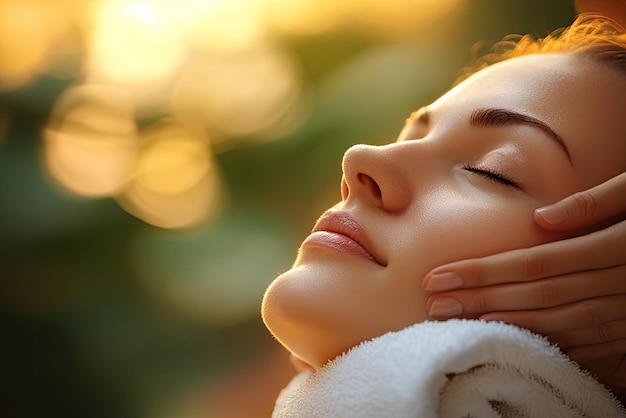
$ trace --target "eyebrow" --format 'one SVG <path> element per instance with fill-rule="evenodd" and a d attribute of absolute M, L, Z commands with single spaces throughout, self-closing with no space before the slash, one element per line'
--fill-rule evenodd
<path fill-rule="evenodd" d="M 477 127 L 497 127 L 512 124 L 521 124 L 536 127 L 540 129 L 555 141 L 559 145 L 566 155 L 570 163 L 573 163 L 571 155 L 566 145 L 561 136 L 556 133 L 551 127 L 544 122 L 531 116 L 526 115 L 510 110 L 493 108 L 477 109 L 470 115 L 470 125 Z"/>

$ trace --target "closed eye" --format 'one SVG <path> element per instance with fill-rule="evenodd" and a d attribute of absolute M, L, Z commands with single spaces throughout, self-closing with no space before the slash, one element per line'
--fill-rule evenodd
<path fill-rule="evenodd" d="M 484 167 L 479 167 L 473 166 L 469 164 L 464 164 L 463 169 L 486 178 L 496 183 L 504 185 L 508 187 L 513 187 L 518 189 L 522 189 L 517 182 L 509 176 L 500 172 Z"/>

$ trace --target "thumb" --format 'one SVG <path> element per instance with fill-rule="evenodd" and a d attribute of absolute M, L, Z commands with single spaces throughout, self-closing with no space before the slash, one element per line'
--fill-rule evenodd
<path fill-rule="evenodd" d="M 559 231 L 573 230 L 588 227 L 601 222 L 606 221 L 621 214 L 626 214 L 626 173 L 622 173 L 606 182 L 587 190 L 576 193 L 558 202 L 535 210 L 534 218 L 537 224 L 541 227 L 548 230 Z"/>

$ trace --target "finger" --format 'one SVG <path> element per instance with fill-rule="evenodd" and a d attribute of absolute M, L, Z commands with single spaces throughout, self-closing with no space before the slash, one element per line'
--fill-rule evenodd
<path fill-rule="evenodd" d="M 577 272 L 616 266 L 626 264 L 626 221 L 600 231 L 571 239 L 549 243 L 525 249 L 514 250 L 482 258 L 459 261 L 440 266 L 430 271 L 422 281 L 423 288 L 428 291 L 437 292 L 460 288 L 469 288 L 487 286 L 504 283 L 523 282 Z"/>
<path fill-rule="evenodd" d="M 624 301 L 623 315 L 626 316 L 626 265 L 617 267 L 548 278 L 529 282 L 482 287 L 437 293 L 430 296 L 426 304 L 426 309 L 431 317 L 442 318 L 464 314 L 484 313 L 498 311 L 512 311 L 548 308 L 588 299 L 622 294 Z M 454 307 L 455 301 L 459 306 Z"/>
<path fill-rule="evenodd" d="M 607 322 L 594 327 L 553 334 L 547 336 L 551 341 L 559 345 L 560 349 L 569 349 L 578 347 L 608 343 L 618 340 L 626 340 L 626 319 L 619 319 L 619 320 Z"/>
<path fill-rule="evenodd" d="M 536 333 L 546 335 L 593 327 L 604 323 L 621 319 L 624 315 L 624 295 L 616 295 L 592 299 L 546 309 L 526 311 L 496 312 L 483 315 L 479 319 L 491 321 L 501 321 L 513 324 L 530 330 Z"/>
<path fill-rule="evenodd" d="M 606 358 L 611 356 L 622 355 L 626 352 L 626 339 L 621 339 L 599 344 L 595 344 L 587 346 L 582 346 L 564 350 L 565 353 L 573 360 L 580 363 Z"/>
<path fill-rule="evenodd" d="M 626 213 L 626 172 L 625 172 L 593 188 L 577 193 L 551 205 L 540 208 L 535 211 L 535 220 L 538 225 L 547 230 L 558 231 L 574 230 L 590 226 L 618 215 Z"/>

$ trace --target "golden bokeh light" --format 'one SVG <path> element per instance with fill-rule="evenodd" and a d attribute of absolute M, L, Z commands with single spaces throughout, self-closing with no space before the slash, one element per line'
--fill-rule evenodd
<path fill-rule="evenodd" d="M 217 214 L 220 204 L 220 180 L 208 142 L 173 121 L 162 121 L 153 126 L 142 136 L 142 146 L 130 181 L 118 200 L 126 210 L 150 224 L 163 228 L 180 228 L 192 226 L 209 220 Z"/>
<path fill-rule="evenodd" d="M 138 149 L 138 140 L 133 114 L 125 95 L 118 90 L 103 86 L 85 85 L 68 89 L 57 103 L 53 112 L 51 120 L 44 134 L 44 157 L 48 170 L 59 183 L 70 191 L 81 196 L 94 197 L 112 196 L 119 192 L 124 186 L 134 166 Z"/>
<path fill-rule="evenodd" d="M 260 0 L 179 0 L 175 2 L 170 0 L 151 0 L 155 16 L 166 25 L 175 33 L 186 41 L 189 46 L 210 52 L 231 52 L 252 47 L 267 38 L 267 28 L 259 10 L 262 5 Z"/>
<path fill-rule="evenodd" d="M 74 2 L 69 0 L 52 1 L 46 0 L 7 0 L 0 2 L 0 89 L 14 89 L 26 83 L 46 70 L 55 59 L 55 53 L 61 43 L 68 35 L 73 23 L 74 13 Z"/>
<path fill-rule="evenodd" d="M 171 131 L 160 131 L 158 137 L 149 139 L 150 143 L 144 146 L 136 165 L 134 176 L 136 181 L 141 187 L 156 193 L 166 195 L 175 195 L 192 188 L 205 177 L 210 168 L 211 162 L 207 144 L 191 136 L 187 136 L 182 132 Z"/>
<path fill-rule="evenodd" d="M 390 0 L 386 2 L 367 0 L 95 0 L 86 3 L 75 0 L 14 0 L 0 3 L 0 89 L 19 86 L 47 72 L 51 75 L 67 67 L 54 62 L 71 50 L 73 60 L 83 50 L 80 83 L 66 90 L 55 104 L 50 121 L 44 132 L 43 160 L 51 176 L 68 191 L 84 197 L 113 197 L 129 212 L 148 223 L 164 228 L 184 228 L 213 219 L 221 206 L 221 184 L 213 153 L 226 150 L 246 139 L 262 140 L 284 138 L 303 119 L 312 91 L 304 90 L 305 80 L 297 57 L 282 43 L 285 39 L 344 28 L 356 29 L 373 38 L 410 33 L 427 28 L 464 0 Z M 152 127 L 139 133 L 138 121 L 160 120 Z"/>
<path fill-rule="evenodd" d="M 184 48 L 176 34 L 168 29 L 166 25 L 155 17 L 151 2 L 147 0 L 100 0 L 99 6 L 94 8 L 93 27 L 91 37 L 91 44 L 88 50 L 88 72 L 93 76 L 121 84 L 143 83 L 170 78 L 181 64 L 184 57 Z"/>
<path fill-rule="evenodd" d="M 390 0 L 386 1 L 366 0 L 264 0 L 264 6 L 265 18 L 269 25 L 275 30 L 293 35 L 303 35 L 318 34 L 340 27 L 350 27 L 369 32 L 376 36 L 386 37 L 393 35 L 412 33 L 426 28 L 438 21 L 443 15 L 464 0 Z"/>
<path fill-rule="evenodd" d="M 182 118 L 194 118 L 203 121 L 227 138 L 254 134 L 272 128 L 281 123 L 288 123 L 289 112 L 296 108 L 300 93 L 300 84 L 299 73 L 293 60 L 280 50 L 268 46 L 239 51 L 235 54 L 208 54 L 198 58 L 182 73 L 172 101 L 174 112 Z"/>

